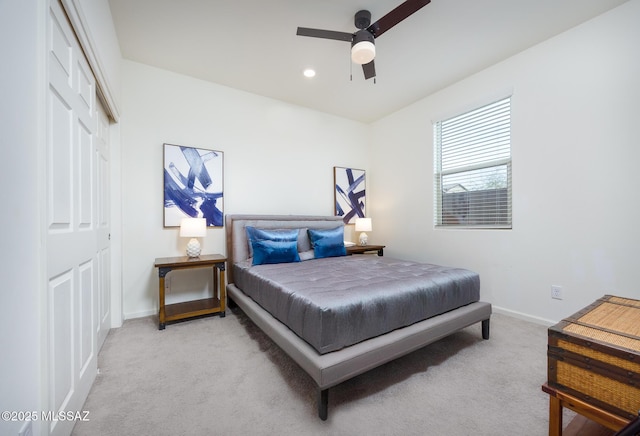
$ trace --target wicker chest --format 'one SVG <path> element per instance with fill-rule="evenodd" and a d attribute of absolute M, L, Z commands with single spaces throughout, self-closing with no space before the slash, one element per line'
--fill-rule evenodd
<path fill-rule="evenodd" d="M 579 312 L 549 328 L 548 347 L 548 385 L 568 393 L 596 407 L 627 419 L 637 417 L 640 410 L 640 301 L 636 300 L 606 295 Z"/>

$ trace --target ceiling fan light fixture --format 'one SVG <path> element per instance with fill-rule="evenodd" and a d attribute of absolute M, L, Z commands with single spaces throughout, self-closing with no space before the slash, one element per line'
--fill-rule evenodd
<path fill-rule="evenodd" d="M 375 40 L 377 38 L 431 2 L 431 0 L 406 0 L 375 22 L 371 24 L 371 13 L 366 10 L 359 10 L 354 16 L 354 24 L 359 30 L 354 33 L 301 27 L 297 28 L 296 35 L 302 36 L 351 42 L 351 57 L 353 62 L 362 65 L 365 79 L 376 78 L 375 66 L 373 61 L 376 55 Z"/>
<path fill-rule="evenodd" d="M 370 62 L 375 58 L 376 50 L 375 51 L 374 36 L 366 30 L 361 30 L 355 33 L 352 44 L 351 53 L 352 61 L 358 64 L 366 64 Z"/>
<path fill-rule="evenodd" d="M 354 63 L 361 64 L 366 64 L 372 61 L 375 57 L 375 45 L 372 43 L 367 41 L 363 41 L 354 45 L 351 50 L 351 56 Z"/>

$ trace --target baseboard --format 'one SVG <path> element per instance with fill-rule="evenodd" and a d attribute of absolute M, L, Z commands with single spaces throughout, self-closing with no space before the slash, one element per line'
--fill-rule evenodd
<path fill-rule="evenodd" d="M 503 314 L 509 316 L 527 321 L 538 324 L 543 325 L 548 327 L 557 323 L 554 321 L 538 317 L 535 317 L 524 313 L 503 308 L 498 306 L 492 305 L 492 308 L 495 313 Z"/>
<path fill-rule="evenodd" d="M 157 315 L 158 312 L 157 309 L 153 309 L 149 310 L 141 311 L 137 312 L 125 313 L 123 314 L 124 320 L 139 318 L 147 317 L 153 315 Z"/>

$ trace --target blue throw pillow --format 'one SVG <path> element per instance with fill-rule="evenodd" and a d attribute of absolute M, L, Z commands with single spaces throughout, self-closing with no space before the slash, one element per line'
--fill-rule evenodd
<path fill-rule="evenodd" d="M 298 234 L 293 232 L 299 231 L 294 229 L 264 229 L 247 226 L 245 228 L 249 244 L 249 257 L 253 257 L 253 249 L 252 244 L 254 241 L 261 240 L 286 241 L 296 240 L 298 238 Z"/>
<path fill-rule="evenodd" d="M 260 229 L 250 226 L 246 226 L 246 230 L 249 241 L 250 257 L 253 257 L 253 265 L 293 262 L 300 262 L 297 247 L 298 229 Z"/>
<path fill-rule="evenodd" d="M 300 262 L 300 260 L 297 249 L 297 241 L 284 241 L 258 240 L 252 243 L 253 247 L 253 260 L 252 265 L 273 264 L 295 262 Z"/>
<path fill-rule="evenodd" d="M 321 258 L 341 256 L 346 256 L 346 249 L 344 245 L 344 228 L 340 226 L 332 229 L 309 229 L 308 232 L 311 243 L 314 250 L 314 254 L 315 258 Z"/>

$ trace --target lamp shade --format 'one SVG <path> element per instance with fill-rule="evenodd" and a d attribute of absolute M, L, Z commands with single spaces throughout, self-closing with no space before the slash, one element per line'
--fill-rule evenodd
<path fill-rule="evenodd" d="M 357 32 L 356 33 L 352 42 L 351 57 L 353 62 L 360 64 L 366 64 L 372 61 L 375 57 L 376 52 L 373 35 L 368 31 L 363 29 Z"/>
<path fill-rule="evenodd" d="M 357 218 L 355 222 L 355 231 L 361 232 L 365 232 L 372 231 L 372 222 L 371 218 Z"/>
<path fill-rule="evenodd" d="M 206 218 L 185 218 L 181 220 L 180 231 L 180 237 L 202 237 L 206 236 Z"/>

